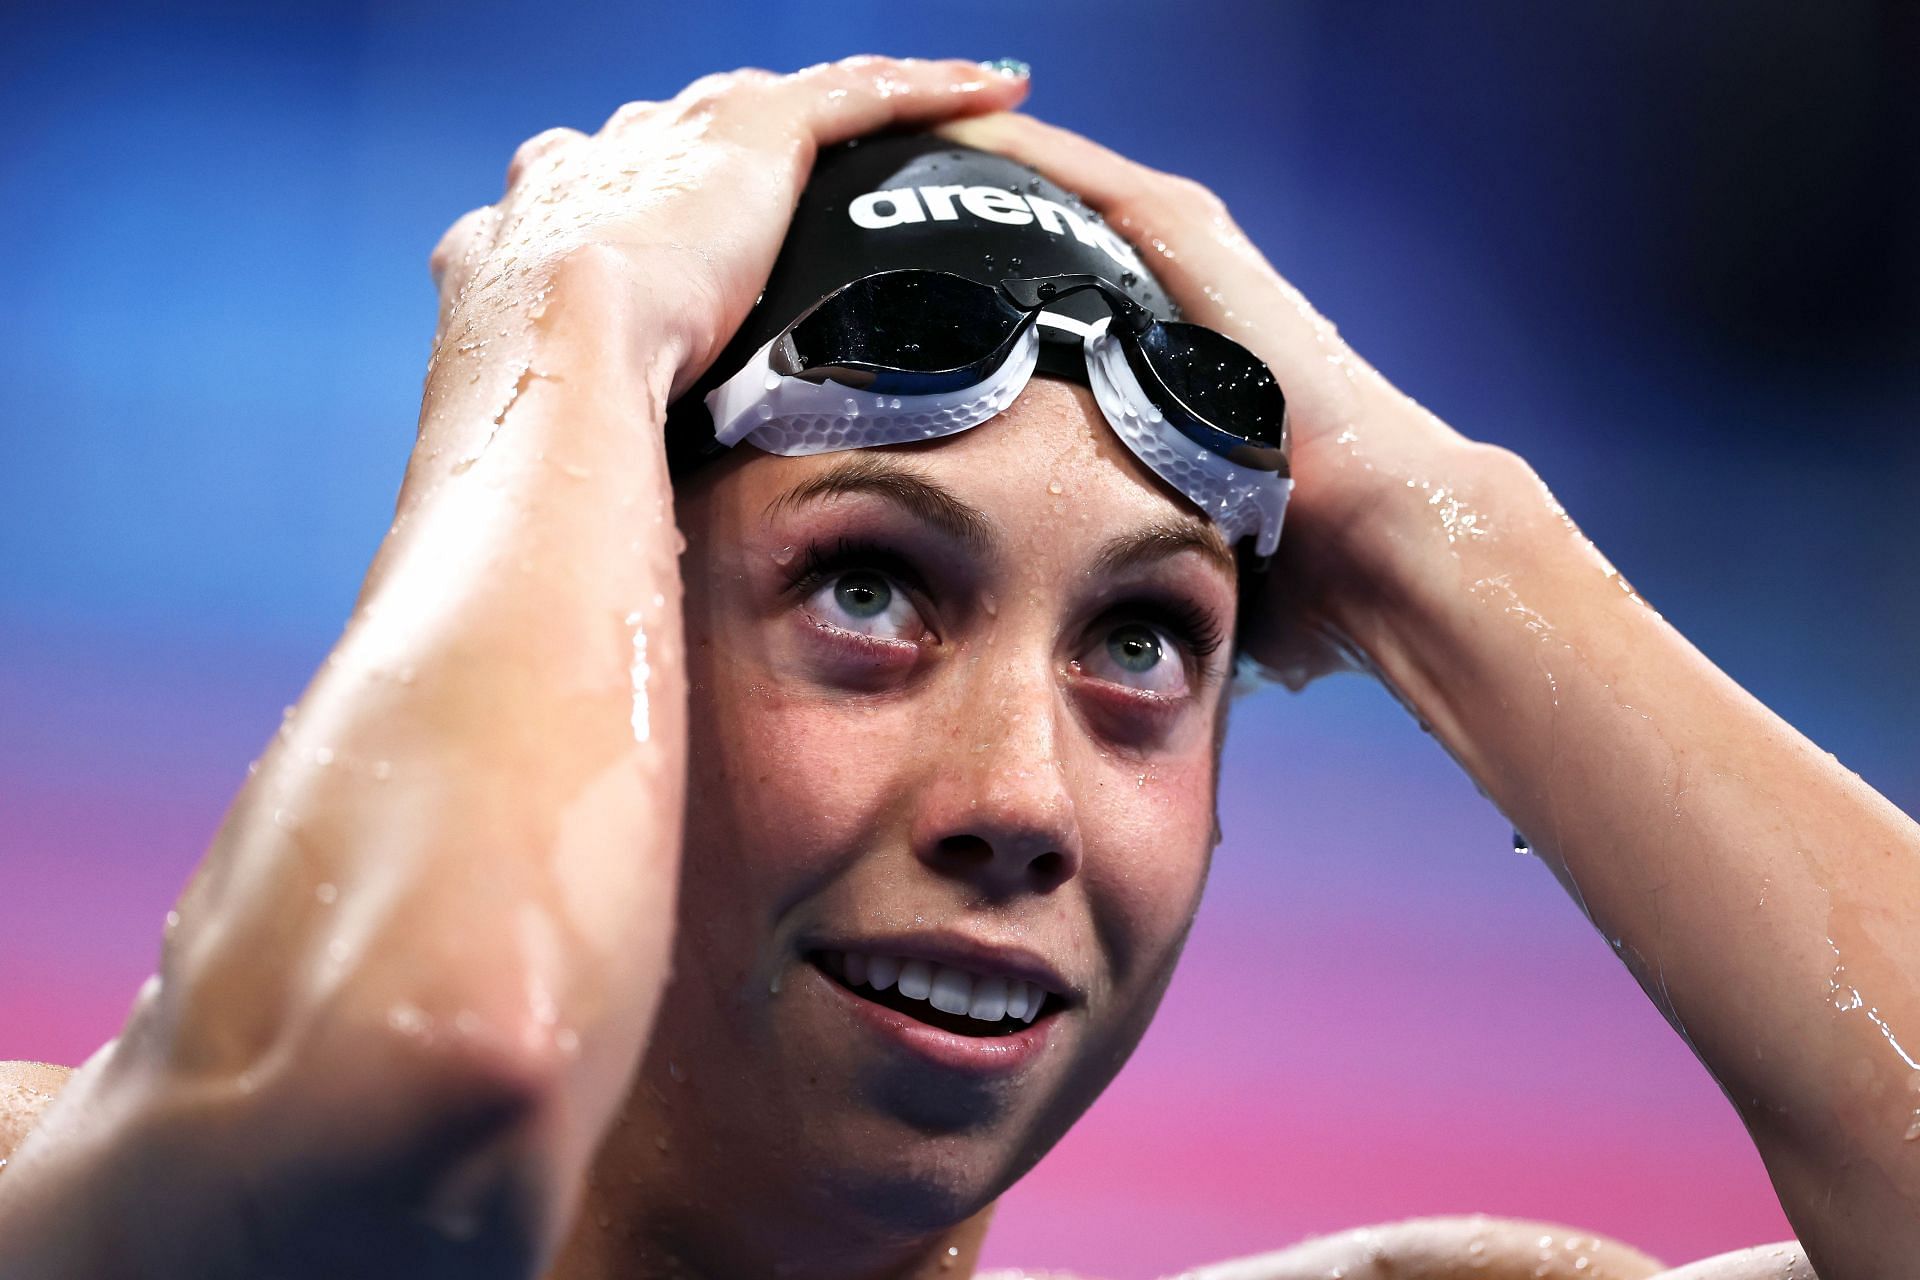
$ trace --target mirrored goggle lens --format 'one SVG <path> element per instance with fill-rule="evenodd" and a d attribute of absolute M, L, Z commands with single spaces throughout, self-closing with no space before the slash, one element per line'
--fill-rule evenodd
<path fill-rule="evenodd" d="M 849 368 L 934 374 L 972 371 L 1003 349 L 1025 316 L 989 286 L 945 272 L 909 270 L 878 274 L 845 286 L 824 300 L 794 326 L 790 337 L 802 368 Z"/>
<path fill-rule="evenodd" d="M 1283 393 L 1265 363 L 1230 338 L 1200 326 L 1182 322 L 1160 322 L 1138 338 L 1138 349 L 1155 381 L 1180 403 L 1162 409 L 1183 409 L 1215 431 L 1243 438 L 1252 448 L 1240 450 L 1246 462 L 1269 469 L 1284 468 L 1286 406 Z"/>

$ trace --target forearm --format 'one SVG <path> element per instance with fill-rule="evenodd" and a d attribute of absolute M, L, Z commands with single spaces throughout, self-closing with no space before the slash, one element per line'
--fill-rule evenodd
<path fill-rule="evenodd" d="M 221 1123 L 269 1096 L 281 1111 L 348 1122 L 371 1171 L 462 1112 L 497 1130 L 445 1145 L 449 1163 L 491 1143 L 495 1167 L 469 1188 L 475 1204 L 512 1182 L 544 1181 L 553 1196 L 566 1193 L 626 1088 L 666 976 L 679 853 L 686 731 L 676 542 L 659 425 L 675 353 L 645 358 L 651 337 L 600 306 L 593 280 L 574 280 L 580 298 L 555 291 L 501 413 L 460 389 L 487 389 L 492 364 L 443 359 L 436 368 L 406 501 L 347 631 L 258 764 L 171 922 L 159 982 L 144 993 L 120 1040 L 75 1081 L 74 1095 L 129 1109 L 145 1132 L 178 1128 L 155 1118 L 211 1105 L 197 1123 Z M 217 1158 L 256 1169 L 301 1152 L 279 1140 L 310 1125 L 238 1126 L 242 1146 Z M 33 1156 L 55 1157 L 58 1114 L 14 1174 L 31 1185 Z M 422 1167 L 421 1203 L 392 1206 L 400 1217 L 427 1211 L 440 1170 Z M 564 1204 L 537 1205 L 541 1217 L 564 1218 Z M 417 1108 L 384 1105 L 410 1093 Z"/>
<path fill-rule="evenodd" d="M 1913 1055 L 1920 1052 L 1920 832 L 1906 816 L 1740 688 L 1627 588 L 1520 460 L 1499 450 L 1463 445 L 1442 468 L 1386 491 L 1350 568 L 1362 584 L 1328 615 L 1529 839 L 1725 1089 L 1750 1127 L 1811 1256 L 1837 1278 L 1887 1275 L 1920 1244 L 1920 1142 L 1909 1141 L 1920 1102 Z M 1832 1226 L 1849 1213 L 1862 1227 L 1849 1237 Z"/>

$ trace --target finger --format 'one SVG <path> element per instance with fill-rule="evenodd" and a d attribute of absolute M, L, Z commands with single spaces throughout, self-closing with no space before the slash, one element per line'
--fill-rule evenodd
<path fill-rule="evenodd" d="M 1007 111 L 1025 99 L 1028 88 L 1026 75 L 997 70 L 963 59 L 925 60 L 862 56 L 808 68 L 780 81 L 776 90 L 788 99 L 817 146 L 826 146 L 888 128 L 923 126 L 981 113 Z"/>
<path fill-rule="evenodd" d="M 946 122 L 935 131 L 960 143 L 1009 156 L 1077 194 L 1135 246 L 1187 318 L 1233 336 L 1271 365 L 1292 400 L 1296 391 L 1318 392 L 1330 409 L 1344 404 L 1347 394 L 1340 386 L 1366 368 L 1304 296 L 1278 273 L 1238 227 L 1219 198 L 1197 182 L 1143 165 L 1070 131 L 1014 112 Z"/>
<path fill-rule="evenodd" d="M 1036 169 L 1060 185 L 1076 193 L 1105 216 L 1110 212 L 1125 213 L 1151 201 L 1155 185 L 1172 177 L 1130 159 L 1076 133 L 1015 112 L 1004 112 L 953 121 L 940 126 L 936 131 L 962 144 L 1000 153 Z"/>
<path fill-rule="evenodd" d="M 520 144 L 510 161 L 505 180 L 506 190 L 511 191 L 531 168 L 550 155 L 585 140 L 585 135 L 580 130 L 564 127 L 555 127 L 537 134 Z"/>
<path fill-rule="evenodd" d="M 964 144 L 998 152 L 1032 167 L 1078 195 L 1129 238 L 1159 271 L 1161 262 L 1175 262 L 1184 251 L 1216 264 L 1258 268 L 1261 275 L 1280 279 L 1239 230 L 1219 197 L 1198 182 L 1140 164 L 1078 134 L 1016 113 L 1000 114 L 950 122 L 936 131 Z M 1218 313 L 1222 307 L 1206 281 L 1186 280 L 1191 296 L 1178 299 L 1189 313 Z"/>
<path fill-rule="evenodd" d="M 1249 269 L 1277 284 L 1282 282 L 1234 224 L 1221 199 L 1199 183 L 1140 164 L 1076 133 L 1013 112 L 948 122 L 936 131 L 961 143 L 1005 155 L 1035 169 L 1082 198 L 1133 243 L 1190 317 L 1218 328 L 1233 306 L 1221 290 L 1245 278 Z M 1198 270 L 1168 270 L 1184 254 L 1191 256 Z"/>

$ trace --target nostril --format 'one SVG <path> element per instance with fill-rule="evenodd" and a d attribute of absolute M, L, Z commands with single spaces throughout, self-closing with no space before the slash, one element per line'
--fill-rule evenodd
<path fill-rule="evenodd" d="M 1047 883 L 1053 883 L 1063 878 L 1066 860 L 1060 852 L 1048 852 L 1034 859 L 1030 866 L 1036 877 Z"/>
<path fill-rule="evenodd" d="M 940 841 L 939 850 L 942 855 L 955 861 L 973 865 L 984 864 L 992 860 L 991 846 L 982 838 L 970 835 L 949 836 Z"/>

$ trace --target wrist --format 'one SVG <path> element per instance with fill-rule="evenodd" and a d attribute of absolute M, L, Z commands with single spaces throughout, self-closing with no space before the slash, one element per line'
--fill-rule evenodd
<path fill-rule="evenodd" d="M 576 389 L 620 406 L 624 416 L 658 423 L 692 345 L 687 325 L 679 321 L 673 299 L 661 300 L 658 281 L 669 273 L 642 270 L 627 251 L 596 242 L 520 267 L 481 274 L 458 300 L 429 362 L 420 436 L 453 433 L 462 419 L 499 427 L 528 377 L 570 382 Z"/>
<path fill-rule="evenodd" d="M 1320 611 L 1325 619 L 1370 654 L 1386 630 L 1405 627 L 1464 594 L 1477 577 L 1495 574 L 1517 541 L 1536 540 L 1549 529 L 1565 534 L 1573 526 L 1528 462 L 1514 451 L 1451 434 L 1451 439 L 1433 441 L 1412 460 L 1368 468 L 1369 482 L 1349 507 L 1343 528 L 1329 542 L 1333 551 Z"/>

